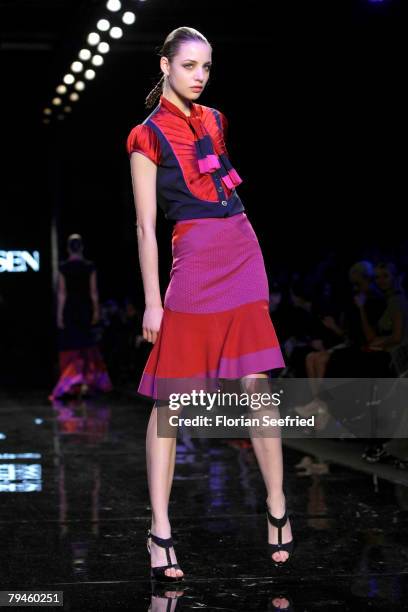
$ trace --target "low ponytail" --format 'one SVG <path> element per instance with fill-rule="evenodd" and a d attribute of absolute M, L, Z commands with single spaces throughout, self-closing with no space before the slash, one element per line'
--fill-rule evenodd
<path fill-rule="evenodd" d="M 159 81 L 146 97 L 145 102 L 145 107 L 150 108 L 154 105 L 161 95 L 163 90 L 163 82 L 165 77 L 164 73 Z"/>

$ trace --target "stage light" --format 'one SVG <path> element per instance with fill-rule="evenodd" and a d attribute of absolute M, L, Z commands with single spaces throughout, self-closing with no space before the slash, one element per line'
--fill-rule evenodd
<path fill-rule="evenodd" d="M 94 32 L 93 32 L 88 35 L 87 42 L 92 46 L 96 46 L 100 41 L 100 36 L 98 33 Z"/>
<path fill-rule="evenodd" d="M 84 61 L 86 61 L 90 59 L 91 55 L 91 51 L 89 49 L 83 48 L 85 49 L 81 49 L 79 53 L 79 58 Z"/>
<path fill-rule="evenodd" d="M 108 20 L 104 19 L 100 19 L 97 23 L 97 29 L 104 32 L 109 30 L 110 26 L 110 22 Z"/>
<path fill-rule="evenodd" d="M 110 31 L 110 36 L 115 39 L 117 39 L 121 38 L 123 34 L 123 30 L 119 27 L 115 26 L 117 27 L 112 27 Z"/>
<path fill-rule="evenodd" d="M 129 11 L 126 11 L 123 15 L 122 17 L 122 21 L 127 25 L 131 25 L 135 22 L 136 18 L 136 16 L 133 12 Z"/>
<path fill-rule="evenodd" d="M 63 78 L 64 83 L 68 85 L 70 85 L 74 83 L 75 82 L 75 78 L 72 74 L 68 73 Z"/>
<path fill-rule="evenodd" d="M 121 2 L 118 0 L 108 0 L 106 7 L 109 11 L 114 12 L 116 12 L 120 10 L 121 6 Z"/>
<path fill-rule="evenodd" d="M 82 81 L 77 81 L 74 86 L 74 88 L 78 91 L 83 91 L 85 88 L 85 83 Z"/>
<path fill-rule="evenodd" d="M 103 64 L 104 60 L 102 56 L 100 55 L 94 55 L 92 58 L 91 63 L 95 66 L 100 66 Z"/>
<path fill-rule="evenodd" d="M 110 43 L 103 41 L 103 33 L 109 33 L 109 37 L 116 40 L 121 39 L 124 33 L 123 26 L 112 25 L 112 19 L 115 23 L 115 18 L 109 19 L 102 17 L 96 20 L 95 30 L 88 33 L 86 36 L 87 45 L 95 48 L 95 52 L 91 49 L 84 47 L 79 50 L 77 59 L 72 62 L 70 66 L 70 72 L 63 76 L 62 83 L 55 88 L 55 92 L 61 96 L 67 96 L 64 100 L 68 101 L 68 99 L 74 102 L 80 98 L 77 92 L 83 91 L 86 86 L 86 81 L 93 80 L 96 76 L 96 72 L 93 68 L 99 67 L 103 65 L 105 61 L 103 55 L 108 53 L 111 49 Z M 105 5 L 107 10 L 113 13 L 121 11 L 116 18 L 116 24 L 120 21 L 124 24 L 129 26 L 135 23 L 137 15 L 133 10 L 125 10 L 126 4 L 119 0 L 107 0 Z M 63 103 L 62 99 L 56 95 L 51 101 L 51 107 L 43 110 L 43 116 L 50 115 L 55 116 L 52 110 L 53 106 L 61 106 Z M 61 107 L 60 113 L 55 117 L 60 120 L 64 120 L 64 115 L 61 111 Z M 67 113 L 72 111 L 70 106 L 67 105 L 62 108 Z M 92 68 L 87 68 L 86 62 L 92 63 Z"/>
<path fill-rule="evenodd" d="M 83 66 L 82 62 L 76 61 L 74 61 L 71 65 L 71 70 L 76 73 L 78 73 L 82 71 L 83 70 Z"/>
<path fill-rule="evenodd" d="M 105 42 L 101 42 L 98 46 L 97 49 L 99 52 L 105 54 L 109 52 L 110 48 L 109 44 Z"/>

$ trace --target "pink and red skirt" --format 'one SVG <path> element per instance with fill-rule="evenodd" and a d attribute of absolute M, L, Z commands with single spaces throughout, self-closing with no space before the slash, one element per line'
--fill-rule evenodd
<path fill-rule="evenodd" d="M 218 379 L 237 379 L 249 374 L 286 367 L 269 312 L 269 286 L 263 258 L 258 240 L 245 211 L 227 218 L 204 218 L 177 221 L 173 229 L 172 244 L 173 261 L 163 306 L 163 317 L 156 341 L 153 345 L 143 372 L 138 389 L 139 394 L 157 399 L 168 399 L 169 393 L 189 393 L 201 381 L 201 388 L 209 389 L 209 383 Z"/>

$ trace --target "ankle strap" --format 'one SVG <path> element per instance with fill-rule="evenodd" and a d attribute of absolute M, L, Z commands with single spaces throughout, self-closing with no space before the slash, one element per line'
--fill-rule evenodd
<path fill-rule="evenodd" d="M 164 548 L 167 548 L 173 546 L 173 541 L 172 537 L 165 539 L 159 537 L 154 534 L 149 530 L 148 531 L 148 536 L 150 536 L 151 537 L 153 542 L 158 545 Z"/>
<path fill-rule="evenodd" d="M 272 516 L 267 508 L 266 510 L 268 518 L 268 519 L 273 526 L 278 527 L 282 527 L 285 525 L 287 518 L 287 512 L 286 507 L 283 517 L 279 518 Z"/>

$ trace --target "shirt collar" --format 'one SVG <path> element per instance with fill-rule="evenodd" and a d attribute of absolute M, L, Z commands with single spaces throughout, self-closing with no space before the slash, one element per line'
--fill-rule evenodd
<path fill-rule="evenodd" d="M 178 116 L 184 119 L 188 122 L 192 118 L 200 118 L 201 114 L 199 108 L 199 106 L 192 102 L 190 104 L 190 114 L 192 115 L 188 116 L 182 111 L 173 103 L 162 95 L 160 97 L 160 104 L 168 110 Z"/>
<path fill-rule="evenodd" d="M 210 136 L 207 132 L 201 120 L 202 114 L 202 107 L 190 101 L 190 111 L 192 115 L 188 116 L 161 94 L 160 99 L 160 107 L 163 107 L 175 115 L 184 119 L 192 130 L 195 136 L 194 144 L 200 173 L 205 174 L 212 173 L 219 169 L 222 182 L 231 190 L 243 181 L 232 166 L 226 154 L 216 150 L 215 145 Z"/>

